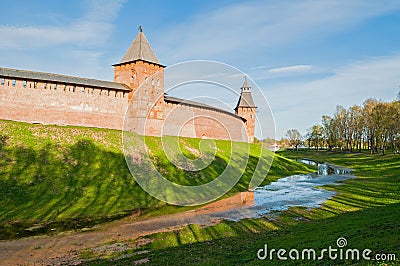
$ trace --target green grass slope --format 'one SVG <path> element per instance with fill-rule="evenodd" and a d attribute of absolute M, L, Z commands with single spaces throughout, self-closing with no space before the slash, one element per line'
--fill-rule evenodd
<path fill-rule="evenodd" d="M 142 190 L 128 170 L 122 150 L 121 131 L 113 130 L 77 127 L 48 126 L 0 120 L 0 238 L 5 239 L 50 232 L 50 228 L 55 232 L 68 229 L 81 228 L 129 215 L 140 209 L 143 215 L 156 215 L 185 210 L 189 208 L 171 206 L 157 200 Z M 170 163 L 163 152 L 160 138 L 150 137 L 145 140 L 152 155 L 152 159 L 158 170 L 169 180 L 186 185 L 196 185 L 209 182 L 221 173 L 227 165 L 230 151 L 230 141 L 216 141 L 217 151 L 216 158 L 208 167 L 198 172 L 184 171 Z M 284 176 L 295 173 L 310 172 L 309 168 L 280 156 L 276 156 L 268 176 L 264 181 L 265 184 Z M 242 178 L 230 192 L 232 194 L 246 190 L 259 159 L 260 146 L 250 144 L 250 158 Z M 199 139 L 182 139 L 185 156 L 194 158 L 199 144 Z"/>
<path fill-rule="evenodd" d="M 218 225 L 207 227 L 196 225 L 191 225 L 173 232 L 158 233 L 147 237 L 154 241 L 143 248 L 149 252 L 141 254 L 134 250 L 125 251 L 130 256 L 113 262 L 104 258 L 89 262 L 86 265 L 129 265 L 142 259 L 148 259 L 150 265 L 297 265 L 399 265 L 400 251 L 400 155 L 372 155 L 365 153 L 346 153 L 319 151 L 282 151 L 277 154 L 293 159 L 308 158 L 321 162 L 327 162 L 352 168 L 357 178 L 346 180 L 341 186 L 333 185 L 325 186 L 325 188 L 336 191 L 337 195 L 327 201 L 319 208 L 309 210 L 302 208 L 293 208 L 278 215 L 271 214 L 264 218 L 242 220 L 238 222 L 224 221 Z M 321 260 L 303 259 L 282 261 L 277 258 L 276 251 L 282 248 L 288 250 L 294 248 L 298 250 L 313 249 L 319 252 L 330 247 L 337 248 L 336 240 L 341 237 L 346 238 L 348 243 L 345 249 L 373 250 L 370 256 L 372 260 L 355 259 L 351 260 L 340 259 L 330 260 L 327 255 Z M 267 244 L 269 250 L 275 249 L 274 259 L 258 260 L 257 251 L 262 248 Z M 392 253 L 397 258 L 394 262 Z M 387 260 L 379 260 L 385 256 Z"/>

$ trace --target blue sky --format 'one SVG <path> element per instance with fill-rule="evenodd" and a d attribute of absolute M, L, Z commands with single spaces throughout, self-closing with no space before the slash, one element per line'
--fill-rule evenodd
<path fill-rule="evenodd" d="M 394 1 L 231 1 L 86 1 L 37 1 L 3 0 L 0 21 L 0 66 L 58 73 L 109 80 L 113 80 L 113 69 L 110 65 L 119 61 L 137 34 L 137 27 L 141 25 L 161 63 L 168 66 L 184 61 L 197 59 L 216 60 L 236 67 L 250 76 L 268 99 L 275 118 L 277 137 L 282 137 L 288 128 L 297 128 L 303 133 L 325 114 L 332 114 L 338 104 L 348 107 L 353 104 L 361 104 L 366 98 L 375 98 L 389 101 L 395 99 L 400 87 L 400 1 Z"/>

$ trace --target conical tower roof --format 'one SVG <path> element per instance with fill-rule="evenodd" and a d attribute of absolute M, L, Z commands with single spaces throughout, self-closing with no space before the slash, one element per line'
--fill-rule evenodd
<path fill-rule="evenodd" d="M 247 78 L 248 77 L 244 76 L 244 82 L 242 88 L 246 88 L 250 89 L 251 88 L 248 83 Z"/>
<path fill-rule="evenodd" d="M 240 107 L 256 108 L 256 106 L 255 106 L 251 92 L 251 88 L 248 83 L 246 76 L 244 78 L 244 83 L 241 89 L 241 94 L 239 100 L 235 109 L 236 110 Z"/>
<path fill-rule="evenodd" d="M 142 60 L 148 62 L 156 64 L 161 65 L 159 61 L 151 47 L 145 35 L 142 31 L 141 25 L 139 28 L 139 32 L 135 39 L 121 60 L 117 65 L 124 64 L 124 63 L 133 62 L 138 60 Z"/>

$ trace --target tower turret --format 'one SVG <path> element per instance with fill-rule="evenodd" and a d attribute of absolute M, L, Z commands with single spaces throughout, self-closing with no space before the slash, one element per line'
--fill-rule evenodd
<path fill-rule="evenodd" d="M 163 84 L 164 80 L 163 70 L 165 66 L 161 65 L 142 30 L 142 26 L 139 26 L 139 32 L 129 48 L 119 63 L 113 65 L 114 67 L 114 82 L 122 83 L 127 85 L 132 89 L 132 93 L 144 82 L 148 83 L 149 89 L 153 92 L 155 96 L 162 97 L 164 93 Z M 159 72 L 152 80 L 148 80 L 157 72 Z"/>
<path fill-rule="evenodd" d="M 126 119 L 127 129 L 131 130 L 141 135 L 152 135 L 161 136 L 162 124 L 164 117 L 164 67 L 166 66 L 161 65 L 142 30 L 142 26 L 139 26 L 139 32 L 129 48 L 119 63 L 114 65 L 114 82 L 126 84 L 132 89 L 129 95 L 129 101 L 135 104 L 130 105 Z"/>
<path fill-rule="evenodd" d="M 251 91 L 251 88 L 248 83 L 246 76 L 244 78 L 244 83 L 242 87 L 241 88 L 241 94 L 238 102 L 236 107 L 235 108 L 235 113 L 239 116 L 245 119 L 245 125 L 247 133 L 249 140 L 247 141 L 252 142 L 254 141 L 255 122 L 256 114 L 256 108 L 257 108 L 254 103 Z"/>

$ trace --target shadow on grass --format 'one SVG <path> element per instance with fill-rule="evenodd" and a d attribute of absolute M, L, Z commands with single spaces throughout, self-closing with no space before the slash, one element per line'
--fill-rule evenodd
<path fill-rule="evenodd" d="M 5 143 L 1 146 L 0 169 L 0 207 L 0 237 L 3 239 L 23 236 L 47 231 L 51 228 L 56 230 L 80 228 L 129 215 L 138 208 L 155 206 L 160 203 L 143 191 L 135 182 L 128 170 L 122 153 L 117 153 L 101 149 L 89 140 L 80 140 L 68 147 L 48 144 L 39 150 L 24 146 L 8 147 Z"/>
<path fill-rule="evenodd" d="M 145 258 L 150 260 L 150 265 L 264 265 L 266 264 L 281 265 L 282 261 L 278 260 L 275 253 L 273 260 L 262 261 L 257 258 L 257 251 L 267 243 L 269 250 L 282 248 L 288 250 L 294 248 L 298 250 L 313 248 L 316 252 L 318 258 L 322 249 L 331 247 L 336 248 L 336 240 L 341 237 L 345 237 L 349 243 L 345 248 L 363 250 L 368 248 L 373 251 L 371 257 L 378 253 L 383 254 L 396 254 L 396 259 L 400 256 L 398 252 L 399 248 L 400 223 L 398 211 L 400 203 L 397 203 L 358 211 L 345 213 L 341 215 L 328 218 L 313 220 L 304 220 L 304 210 L 295 209 L 283 213 L 278 219 L 253 219 L 236 222 L 223 221 L 221 224 L 211 227 L 202 228 L 196 225 L 190 225 L 182 230 L 169 233 L 162 233 L 151 236 L 155 241 L 147 246 L 141 248 L 152 250 L 144 255 L 135 255 L 131 257 L 113 261 L 106 259 L 99 259 L 89 262 L 83 265 L 130 265 L 136 261 Z M 333 264 L 359 264 L 360 260 L 330 260 L 325 253 L 324 259 L 319 261 L 305 260 L 288 260 L 284 264 L 294 265 L 305 264 L 329 265 Z"/>
<path fill-rule="evenodd" d="M 150 196 L 135 181 L 128 169 L 122 152 L 117 144 L 120 139 L 120 132 L 116 131 L 73 127 L 40 126 L 3 120 L 4 129 L 0 137 L 0 238 L 5 239 L 86 227 L 99 223 L 138 213 L 145 217 L 172 213 L 189 209 L 182 207 L 168 205 Z M 216 141 L 218 153 L 210 165 L 198 173 L 182 170 L 170 163 L 163 152 L 160 139 L 150 137 L 149 142 L 154 150 L 154 159 L 159 171 L 167 178 L 176 183 L 186 185 L 197 185 L 210 182 L 226 168 L 232 146 L 229 141 Z M 310 171 L 307 167 L 280 157 L 273 164 L 264 184 L 293 173 Z M 242 178 L 225 197 L 248 189 L 248 185 L 259 161 L 259 146 L 250 144 L 250 156 Z M 199 139 L 184 139 L 187 154 L 198 147 Z M 237 160 L 243 160 L 240 149 L 234 151 Z M 243 149 L 249 144 L 243 144 Z M 266 173 L 267 169 L 261 168 Z"/>
<path fill-rule="evenodd" d="M 129 171 L 122 153 L 107 150 L 95 144 L 92 140 L 82 139 L 78 140 L 72 145 L 59 144 L 51 142 L 37 147 L 22 144 L 8 143 L 8 137 L 1 136 L 0 144 L 0 239 L 7 239 L 46 233 L 55 233 L 65 230 L 89 227 L 101 222 L 113 220 L 135 213 L 160 215 L 187 209 L 168 205 L 155 199 L 145 192 L 135 181 Z M 157 144 L 158 138 L 152 138 L 156 153 L 156 158 L 159 168 L 167 169 L 167 177 L 177 183 L 181 182 L 186 185 L 197 185 L 211 181 L 223 171 L 227 164 L 224 152 L 219 153 L 210 165 L 196 175 L 192 172 L 184 171 L 174 166 L 167 160 Z M 230 191 L 229 195 L 246 190 L 259 159 L 254 156 L 250 156 L 243 176 L 236 186 Z M 287 170 L 284 161 L 281 165 L 273 166 L 277 175 Z M 235 154 L 237 160 L 243 160 L 239 152 Z M 274 175 L 273 180 L 282 176 Z M 224 142 L 220 145 L 229 145 Z M 194 142 L 199 140 L 190 140 Z"/>

